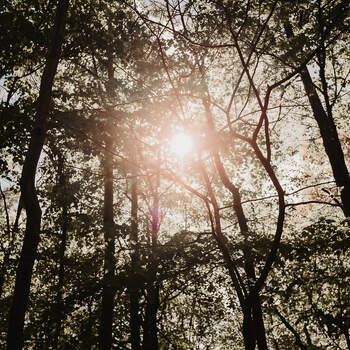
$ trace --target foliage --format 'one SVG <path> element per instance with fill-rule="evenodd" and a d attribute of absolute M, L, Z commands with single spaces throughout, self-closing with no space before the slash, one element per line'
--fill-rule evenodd
<path fill-rule="evenodd" d="M 153 307 L 159 349 L 286 349 L 345 349 L 350 347 L 349 272 L 349 219 L 340 219 L 344 210 L 344 186 L 340 186 L 328 161 L 327 142 L 313 116 L 314 110 L 301 75 L 307 68 L 328 120 L 333 122 L 347 164 L 349 160 L 348 134 L 349 50 L 349 7 L 346 1 L 335 0 L 291 1 L 116 1 L 78 1 L 70 5 L 67 21 L 67 31 L 49 108 L 47 137 L 36 174 L 36 183 L 42 214 L 40 241 L 33 272 L 30 297 L 24 326 L 25 349 L 97 349 L 100 342 L 101 302 L 105 272 L 104 262 L 106 247 L 103 212 L 106 198 L 103 165 L 108 153 L 113 159 L 113 234 L 116 264 L 113 285 L 115 300 L 112 334 L 115 348 L 132 349 L 131 327 L 139 328 L 141 350 L 150 350 L 143 343 L 150 321 L 149 310 Z M 27 218 L 19 193 L 20 172 L 35 120 L 39 86 L 54 21 L 56 1 L 0 1 L 0 64 L 1 92 L 0 99 L 1 243 L 0 348 L 6 345 L 8 316 Z M 247 346 L 246 327 L 250 315 L 256 321 L 256 306 L 261 307 L 267 342 L 265 348 L 253 332 L 254 347 Z M 170 141 L 179 131 L 188 133 L 195 144 L 189 153 L 180 157 L 171 150 Z M 108 148 L 107 139 L 114 139 L 112 150 Z M 137 322 L 130 311 L 136 305 Z"/>

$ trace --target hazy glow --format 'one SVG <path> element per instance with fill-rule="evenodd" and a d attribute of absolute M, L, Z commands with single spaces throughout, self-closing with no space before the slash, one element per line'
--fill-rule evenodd
<path fill-rule="evenodd" d="M 171 152 L 175 153 L 178 156 L 184 156 L 190 152 L 193 148 L 193 142 L 191 137 L 187 134 L 183 133 L 179 133 L 179 134 L 174 135 L 171 141 L 170 146 Z"/>

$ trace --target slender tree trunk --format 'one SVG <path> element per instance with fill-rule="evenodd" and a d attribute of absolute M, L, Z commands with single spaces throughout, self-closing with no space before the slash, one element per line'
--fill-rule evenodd
<path fill-rule="evenodd" d="M 260 350 L 266 350 L 268 349 L 266 336 L 266 332 L 263 317 L 263 313 L 262 313 L 260 296 L 256 295 L 253 300 L 252 311 L 254 323 L 256 330 L 256 336 L 258 348 Z"/>
<path fill-rule="evenodd" d="M 0 272 L 0 299 L 3 291 L 3 287 L 5 282 L 8 266 L 10 261 L 10 247 L 5 251 L 5 255 L 2 264 Z"/>
<path fill-rule="evenodd" d="M 64 305 L 62 296 L 63 292 L 65 269 L 65 254 L 67 242 L 68 224 L 69 226 L 68 213 L 69 201 L 67 197 L 67 178 L 65 174 L 64 167 L 64 158 L 59 153 L 58 166 L 59 185 L 60 197 L 60 204 L 62 205 L 61 222 L 61 239 L 58 256 L 59 264 L 58 279 L 56 295 L 56 300 L 55 305 L 53 309 L 54 313 L 54 317 L 55 331 L 53 339 L 53 349 L 58 349 L 59 339 L 61 332 L 62 322 L 64 315 L 63 309 Z"/>
<path fill-rule="evenodd" d="M 112 349 L 112 333 L 113 315 L 115 291 L 114 283 L 115 273 L 115 237 L 113 215 L 113 158 L 111 153 L 113 144 L 112 138 L 108 137 L 106 143 L 106 150 L 104 156 L 104 234 L 105 246 L 104 269 L 103 283 L 102 300 L 102 307 L 100 331 L 100 350 L 108 350 Z"/>
<path fill-rule="evenodd" d="M 88 318 L 86 323 L 81 326 L 81 332 L 80 336 L 81 342 L 80 350 L 91 350 L 93 341 L 93 333 L 94 335 L 93 328 L 93 314 L 92 309 L 93 299 L 91 296 L 91 300 L 90 298 L 87 303 L 88 311 Z"/>
<path fill-rule="evenodd" d="M 141 350 L 140 328 L 141 325 L 140 322 L 139 307 L 140 309 L 139 300 L 139 292 L 136 288 L 134 289 L 129 291 L 130 295 L 130 323 L 131 345 L 131 349 L 134 350 Z"/>
<path fill-rule="evenodd" d="M 243 315 L 243 327 L 242 331 L 244 340 L 245 350 L 254 350 L 257 345 L 258 350 L 266 350 L 268 349 L 266 337 L 266 332 L 263 320 L 261 308 L 261 304 L 259 296 L 255 296 L 251 302 L 246 301 L 246 306 L 242 307 Z"/>
<path fill-rule="evenodd" d="M 307 350 L 308 348 L 302 341 L 300 336 L 298 332 L 296 330 L 284 317 L 276 308 L 275 312 L 287 329 L 293 334 L 295 338 L 295 342 L 298 347 L 302 350 Z"/>
<path fill-rule="evenodd" d="M 138 204 L 137 181 L 135 170 L 132 174 L 133 176 L 131 186 L 131 218 L 130 237 L 132 253 L 131 256 L 131 270 L 130 274 L 131 280 L 129 288 L 130 306 L 130 318 L 131 350 L 141 350 L 140 327 L 141 326 L 140 322 L 139 307 L 140 291 L 138 285 L 138 277 L 137 273 L 139 260 L 138 233 Z M 135 156 L 134 159 L 135 162 Z"/>
<path fill-rule="evenodd" d="M 323 106 L 320 98 L 314 85 L 308 69 L 306 68 L 301 71 L 300 75 L 313 113 L 314 119 L 316 120 L 322 139 L 324 148 L 330 163 L 335 181 L 337 186 L 341 188 L 341 194 L 342 208 L 345 216 L 350 217 L 350 178 L 348 169 L 345 162 L 344 153 L 339 138 L 337 129 L 333 119 L 331 108 L 327 112 Z M 290 23 L 285 23 L 285 31 L 288 38 L 294 37 L 293 29 Z"/>
<path fill-rule="evenodd" d="M 67 186 L 67 180 L 68 176 L 64 167 L 65 158 L 55 144 L 51 143 L 50 147 L 54 156 L 57 156 L 57 167 L 57 176 L 58 178 L 57 183 L 56 204 L 62 210 L 58 220 L 61 232 L 58 250 L 58 257 L 57 261 L 58 265 L 58 281 L 55 289 L 56 293 L 56 297 L 51 310 L 48 321 L 48 340 L 45 348 L 49 349 L 58 349 L 59 339 L 61 331 L 61 327 L 64 316 L 63 290 L 65 270 L 65 255 L 67 240 L 68 227 L 69 223 L 68 214 L 68 210 L 70 202 Z"/>
<path fill-rule="evenodd" d="M 64 208 L 62 214 L 64 222 L 62 223 L 61 244 L 59 250 L 59 266 L 58 279 L 56 301 L 56 305 L 55 309 L 56 309 L 54 316 L 56 326 L 55 331 L 53 342 L 53 349 L 57 349 L 61 332 L 62 327 L 62 323 L 64 315 L 63 309 L 64 305 L 62 296 L 63 292 L 64 281 L 65 269 L 65 253 L 67 241 L 67 235 L 68 223 L 67 216 L 68 214 L 66 208 Z"/>
<path fill-rule="evenodd" d="M 251 313 L 251 309 L 248 305 L 248 307 L 244 307 L 242 308 L 243 314 L 243 326 L 242 331 L 244 342 L 244 346 L 245 350 L 254 350 L 256 346 L 256 331 L 254 325 L 254 324 Z"/>
<path fill-rule="evenodd" d="M 11 236 L 11 228 L 9 214 L 7 204 L 6 197 L 3 191 L 0 182 L 0 191 L 2 198 L 5 212 L 6 220 L 6 227 L 5 231 L 7 235 L 7 238 L 10 244 L 6 249 L 3 245 L 3 248 L 4 258 L 1 265 L 0 274 L 0 298 L 1 296 L 3 291 L 3 287 L 5 280 L 9 262 L 10 252 L 12 247 L 13 237 L 13 233 Z"/>
<path fill-rule="evenodd" d="M 143 350 L 158 350 L 158 335 L 157 318 L 157 314 L 159 306 L 159 288 L 158 283 L 154 282 L 147 288 L 146 307 L 145 313 L 144 328 Z"/>
<path fill-rule="evenodd" d="M 345 216 L 350 217 L 350 179 L 348 170 L 345 161 L 344 155 L 338 135 L 338 132 L 332 116 L 327 115 L 315 88 L 312 81 L 309 71 L 305 68 L 300 75 L 312 109 L 314 117 L 318 125 L 323 142 L 324 148 L 330 162 L 332 169 L 334 178 L 338 187 L 341 187 L 341 194 L 342 208 Z"/>
<path fill-rule="evenodd" d="M 200 170 L 205 180 L 209 196 L 214 210 L 215 232 L 214 237 L 222 254 L 239 299 L 243 314 L 243 323 L 242 332 L 245 346 L 245 350 L 254 350 L 258 341 L 258 350 L 267 350 L 267 345 L 265 331 L 262 315 L 259 295 L 247 299 L 247 292 L 228 250 L 225 239 L 222 233 L 221 227 L 219 210 L 215 195 L 212 189 L 208 175 L 203 164 L 199 161 Z M 234 202 L 234 207 L 244 239 L 245 246 L 243 250 L 244 260 L 244 267 L 249 283 L 248 288 L 252 289 L 251 285 L 256 279 L 252 256 L 248 238 L 248 227 L 241 203 L 240 196 L 237 188 L 228 180 L 219 157 L 218 153 L 214 153 L 214 158 L 223 183 L 228 187 L 233 196 Z"/>
<path fill-rule="evenodd" d="M 266 350 L 268 349 L 266 337 L 266 333 L 262 315 L 261 304 L 259 296 L 258 295 L 251 299 L 246 301 L 245 305 L 242 308 L 244 318 L 243 319 L 243 327 L 242 331 L 245 345 L 245 350 L 254 350 L 257 345 L 258 350 Z"/>
<path fill-rule="evenodd" d="M 106 124 L 105 149 L 103 162 L 104 180 L 104 224 L 103 228 L 104 232 L 105 249 L 104 266 L 103 286 L 102 297 L 102 308 L 100 330 L 100 339 L 99 350 L 108 350 L 112 349 L 113 338 L 112 334 L 113 316 L 115 289 L 114 285 L 116 260 L 115 259 L 115 231 L 113 213 L 113 146 L 114 144 L 110 129 L 112 125 L 110 121 L 106 120 L 105 126 Z M 107 70 L 108 72 L 108 81 L 111 82 L 114 78 L 114 74 L 113 59 L 111 54 L 108 54 Z M 106 89 L 109 94 L 113 93 L 107 85 Z M 106 105 L 108 112 L 112 111 L 110 107 Z M 110 118 L 109 112 L 106 117 Z"/>
<path fill-rule="evenodd" d="M 44 143 L 46 135 L 48 114 L 54 78 L 56 73 L 64 37 L 65 25 L 69 0 L 59 0 L 58 5 L 52 39 L 41 81 L 39 96 L 37 103 L 37 112 L 36 117 L 24 163 L 20 184 L 22 197 L 27 217 L 24 239 L 16 275 L 15 287 L 11 306 L 9 316 L 7 340 L 7 350 L 18 350 L 23 348 L 24 339 L 23 332 L 25 314 L 29 298 L 30 286 L 35 258 L 39 241 L 41 221 L 41 211 L 35 187 L 35 178 L 37 166 Z"/>
<path fill-rule="evenodd" d="M 244 240 L 243 254 L 244 260 L 244 268 L 248 281 L 248 290 L 251 295 L 253 292 L 254 284 L 256 280 L 256 276 L 252 251 L 250 244 L 249 229 L 246 218 L 244 213 L 238 188 L 234 184 L 230 182 L 223 167 L 219 154 L 216 152 L 214 156 L 215 163 L 220 177 L 224 185 L 232 194 L 234 212 L 237 218 L 241 233 Z M 245 341 L 246 350 L 255 349 L 255 344 L 257 341 L 258 349 L 261 350 L 266 350 L 268 349 L 266 337 L 266 333 L 263 318 L 259 294 L 255 293 L 249 297 L 250 300 L 246 300 L 246 305 L 242 309 L 244 316 L 243 334 Z"/>
<path fill-rule="evenodd" d="M 158 338 L 157 315 L 159 304 L 159 285 L 156 280 L 156 257 L 153 255 L 158 244 L 159 216 L 159 193 L 158 193 L 160 185 L 160 161 L 158 157 L 156 181 L 153 206 L 151 215 L 152 217 L 152 223 L 151 242 L 152 250 L 151 261 L 149 265 L 149 278 L 147 290 L 145 316 L 144 325 L 143 350 L 158 350 Z"/>
<path fill-rule="evenodd" d="M 11 229 L 11 226 L 10 228 L 9 217 L 7 217 L 7 226 L 9 246 L 5 249 L 3 262 L 2 263 L 0 271 L 0 298 L 1 298 L 3 291 L 3 289 L 6 279 L 8 268 L 10 261 L 11 252 L 13 251 L 15 236 L 18 231 L 19 220 L 22 209 L 21 203 L 21 199 L 20 199 L 18 204 L 16 216 L 15 221 Z M 4 203 L 5 208 L 7 207 L 6 202 L 4 197 L 3 197 Z M 0 189 L 1 191 L 3 196 L 5 196 L 4 195 L 0 185 Z"/>

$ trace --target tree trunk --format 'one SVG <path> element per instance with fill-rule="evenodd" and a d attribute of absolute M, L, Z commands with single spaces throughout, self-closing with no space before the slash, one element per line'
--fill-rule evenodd
<path fill-rule="evenodd" d="M 245 350 L 254 350 L 257 344 L 258 350 L 268 350 L 265 327 L 264 325 L 260 299 L 258 295 L 256 295 L 247 300 L 242 308 L 243 314 L 243 329 L 242 331 L 244 340 Z"/>
<path fill-rule="evenodd" d="M 4 255 L 5 255 L 3 260 L 0 272 L 0 298 L 1 298 L 3 290 L 3 286 L 4 286 L 7 273 L 8 266 L 10 261 L 10 247 L 5 251 Z"/>
<path fill-rule="evenodd" d="M 260 300 L 258 295 L 248 298 L 246 289 L 235 265 L 231 257 L 224 237 L 221 228 L 219 209 L 208 175 L 201 161 L 199 161 L 200 170 L 205 180 L 207 189 L 214 211 L 215 233 L 214 237 L 222 254 L 224 260 L 238 297 L 243 313 L 243 325 L 242 332 L 245 346 L 245 350 L 254 350 L 258 341 L 258 350 L 266 350 L 267 348 L 265 329 L 262 316 Z M 224 184 L 230 191 L 233 196 L 235 213 L 239 222 L 241 232 L 244 237 L 244 246 L 243 250 L 244 260 L 244 268 L 248 281 L 252 282 L 256 280 L 255 271 L 252 258 L 251 249 L 249 245 L 248 228 L 246 219 L 241 204 L 240 196 L 238 190 L 228 179 L 222 164 L 218 153 L 215 153 L 214 156 L 217 168 Z M 252 286 L 249 283 L 250 292 Z M 212 129 L 214 128 L 212 123 Z"/>
<path fill-rule="evenodd" d="M 94 338 L 94 333 L 93 326 L 94 322 L 92 306 L 93 302 L 94 302 L 93 297 L 92 298 L 91 296 L 87 302 L 87 307 L 88 319 L 84 322 L 81 325 L 81 330 L 80 337 L 81 341 L 79 349 L 82 350 L 91 350 Z"/>
<path fill-rule="evenodd" d="M 108 350 L 112 349 L 113 338 L 112 335 L 113 315 L 115 291 L 114 285 L 116 260 L 115 259 L 115 232 L 113 212 L 113 146 L 114 144 L 111 130 L 112 124 L 109 119 L 105 121 L 106 130 L 105 143 L 105 149 L 103 162 L 104 182 L 104 226 L 103 224 L 105 246 L 104 269 L 102 299 L 102 306 L 100 330 L 100 339 L 99 350 Z M 114 78 L 114 71 L 112 54 L 108 53 L 107 69 L 108 77 L 110 83 Z M 107 94 L 112 95 L 112 91 L 110 91 L 110 85 L 106 85 Z M 112 112 L 112 108 L 106 106 L 108 112 Z M 110 118 L 110 113 L 107 113 L 107 118 Z"/>
<path fill-rule="evenodd" d="M 266 350 L 268 349 L 266 336 L 266 332 L 264 324 L 263 315 L 261 307 L 261 303 L 259 295 L 256 295 L 253 299 L 252 311 L 254 324 L 256 331 L 256 336 L 258 348 L 258 350 Z"/>
<path fill-rule="evenodd" d="M 140 291 L 137 282 L 138 278 L 137 274 L 139 258 L 138 237 L 138 205 L 137 182 L 136 175 L 133 171 L 133 175 L 131 187 L 131 218 L 130 237 L 132 253 L 131 256 L 131 263 L 130 280 L 129 287 L 130 309 L 130 320 L 131 350 L 141 350 L 140 328 L 141 324 L 140 325 L 139 305 Z"/>
<path fill-rule="evenodd" d="M 308 70 L 305 68 L 300 74 L 308 98 L 323 141 L 324 148 L 331 165 L 334 178 L 337 186 L 342 188 L 341 193 L 342 208 L 345 216 L 350 217 L 350 179 L 348 170 L 345 162 L 344 155 L 338 135 L 337 129 L 332 116 L 327 115 L 315 88 Z"/>
<path fill-rule="evenodd" d="M 102 300 L 102 307 L 100 331 L 100 342 L 99 346 L 100 350 L 108 350 L 112 349 L 112 333 L 113 315 L 115 291 L 114 283 L 115 273 L 115 240 L 113 214 L 113 156 L 111 152 L 113 144 L 111 137 L 108 137 L 106 141 L 106 150 L 104 156 L 104 234 L 105 246 L 104 269 L 103 283 Z"/>
<path fill-rule="evenodd" d="M 244 260 L 244 268 L 246 276 L 248 280 L 248 287 L 250 298 L 248 295 L 249 300 L 246 300 L 247 305 L 242 308 L 244 316 L 243 336 L 244 336 L 246 350 L 255 349 L 255 344 L 257 341 L 258 349 L 261 350 L 266 350 L 268 349 L 267 345 L 266 334 L 261 307 L 261 304 L 259 294 L 254 293 L 252 296 L 256 276 L 252 250 L 250 244 L 249 229 L 246 218 L 244 213 L 238 188 L 234 184 L 229 181 L 224 169 L 218 153 L 216 152 L 214 156 L 215 163 L 220 177 L 224 185 L 232 194 L 234 212 L 237 218 L 241 233 L 244 240 L 243 254 Z"/>
<path fill-rule="evenodd" d="M 12 303 L 9 314 L 7 345 L 7 350 L 18 350 L 23 348 L 24 339 L 23 332 L 25 314 L 29 298 L 30 286 L 35 258 L 40 235 L 41 217 L 41 211 L 35 187 L 35 178 L 37 166 L 44 143 L 46 137 L 48 113 L 50 104 L 54 77 L 56 73 L 64 37 L 65 25 L 68 7 L 68 0 L 59 0 L 58 5 L 52 39 L 40 85 L 39 97 L 37 103 L 37 113 L 29 145 L 24 162 L 20 184 L 22 197 L 27 216 L 24 240 L 18 265 L 16 275 L 16 279 Z"/>
<path fill-rule="evenodd" d="M 130 321 L 131 349 L 134 350 L 141 350 L 140 328 L 139 301 L 139 291 L 136 289 L 129 291 L 130 295 Z"/>
<path fill-rule="evenodd" d="M 243 327 L 242 331 L 244 342 L 244 349 L 247 350 L 254 350 L 256 346 L 256 338 L 257 338 L 255 329 L 254 324 L 251 313 L 251 308 L 248 306 L 242 308 L 243 314 Z"/>
<path fill-rule="evenodd" d="M 293 334 L 295 338 L 295 342 L 298 347 L 302 350 L 307 350 L 308 348 L 302 341 L 300 336 L 296 329 L 288 322 L 280 312 L 276 309 L 275 312 L 276 314 L 288 330 Z"/>
<path fill-rule="evenodd" d="M 64 283 L 65 267 L 65 254 L 67 242 L 68 224 L 69 226 L 68 213 L 69 201 L 67 197 L 67 178 L 65 174 L 64 167 L 64 158 L 59 153 L 58 166 L 59 186 L 60 196 L 62 208 L 61 219 L 61 239 L 58 258 L 59 260 L 58 283 L 57 282 L 56 300 L 55 305 L 53 309 L 53 316 L 55 327 L 55 331 L 53 339 L 53 349 L 58 349 L 59 339 L 61 332 L 61 327 L 64 314 L 63 309 L 64 305 L 62 296 Z"/>
<path fill-rule="evenodd" d="M 6 227 L 5 231 L 7 235 L 7 239 L 9 240 L 9 246 L 6 248 L 3 246 L 4 251 L 3 252 L 4 256 L 0 271 L 0 298 L 1 298 L 3 290 L 3 286 L 5 281 L 6 276 L 8 267 L 10 254 L 12 246 L 13 240 L 13 233 L 11 236 L 11 229 L 9 215 L 6 198 L 1 186 L 1 182 L 0 184 L 0 191 L 2 198 L 5 212 L 6 220 Z"/>
<path fill-rule="evenodd" d="M 341 195 L 342 207 L 345 217 L 350 217 L 350 176 L 345 162 L 343 150 L 338 136 L 338 132 L 332 116 L 331 108 L 327 113 L 323 105 L 315 87 L 307 67 L 305 67 L 300 74 L 313 114 L 318 126 L 323 143 L 324 148 L 330 162 L 334 178 L 337 186 L 341 188 Z M 286 22 L 284 26 L 287 38 L 292 38 L 294 35 L 292 27 L 290 23 Z"/>
<path fill-rule="evenodd" d="M 63 309 L 64 305 L 62 296 L 63 292 L 64 281 L 65 269 L 65 254 L 67 238 L 68 221 L 67 220 L 67 211 L 64 207 L 62 214 L 64 222 L 62 223 L 61 244 L 59 250 L 59 266 L 58 279 L 56 300 L 56 304 L 54 316 L 55 323 L 56 327 L 53 342 L 53 349 L 57 349 L 61 332 L 62 324 L 63 319 L 64 315 Z"/>
<path fill-rule="evenodd" d="M 159 285 L 156 279 L 156 264 L 155 249 L 158 244 L 159 216 L 159 193 L 158 193 L 160 185 L 160 160 L 159 157 L 157 161 L 156 178 L 156 183 L 155 190 L 153 194 L 153 206 L 151 214 L 151 222 L 152 226 L 151 237 L 151 259 L 148 270 L 149 276 L 147 290 L 146 303 L 145 318 L 143 326 L 144 330 L 143 345 L 143 350 L 158 350 L 158 338 L 157 315 L 159 304 Z"/>
<path fill-rule="evenodd" d="M 145 314 L 144 327 L 143 350 L 158 350 L 158 334 L 157 319 L 157 315 L 159 304 L 159 285 L 155 282 L 150 284 L 151 285 L 147 288 L 146 309 Z"/>

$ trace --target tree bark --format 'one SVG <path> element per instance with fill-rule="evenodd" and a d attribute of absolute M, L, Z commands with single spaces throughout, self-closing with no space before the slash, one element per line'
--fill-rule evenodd
<path fill-rule="evenodd" d="M 147 289 L 146 303 L 145 318 L 143 326 L 144 332 L 142 350 L 158 350 L 158 338 L 157 315 L 159 304 L 159 285 L 156 279 L 156 258 L 154 254 L 158 243 L 159 217 L 159 198 L 160 176 L 160 161 L 159 157 L 157 161 L 156 178 L 156 184 L 153 196 L 153 206 L 151 214 L 151 222 L 152 226 L 151 237 L 151 260 L 149 266 L 148 273 L 149 277 Z"/>
<path fill-rule="evenodd" d="M 60 204 L 62 205 L 61 222 L 61 240 L 59 250 L 58 258 L 59 262 L 58 281 L 56 289 L 56 300 L 55 305 L 53 309 L 53 316 L 55 327 L 55 331 L 53 339 L 53 349 L 58 349 L 59 339 L 61 332 L 62 322 L 64 314 L 63 309 L 63 300 L 62 296 L 63 292 L 65 269 L 65 254 L 67 242 L 68 227 L 69 223 L 68 216 L 68 212 L 69 202 L 67 198 L 67 178 L 64 169 L 64 159 L 62 155 L 58 153 L 58 172 L 59 180 L 58 180 L 60 195 Z"/>
<path fill-rule="evenodd" d="M 137 181 L 135 170 L 132 174 L 133 176 L 131 186 L 131 214 L 130 237 L 132 253 L 131 254 L 131 263 L 130 280 L 129 287 L 130 309 L 130 320 L 131 350 L 141 350 L 140 328 L 141 324 L 140 322 L 139 307 L 140 291 L 138 285 L 138 278 L 137 274 L 139 259 L 138 234 L 138 204 Z M 135 162 L 135 156 L 134 159 Z"/>
<path fill-rule="evenodd" d="M 111 137 L 107 137 L 106 144 L 106 150 L 104 154 L 104 235 L 105 245 L 104 268 L 102 300 L 102 307 L 100 331 L 100 342 L 99 346 L 100 350 L 108 350 L 112 349 L 112 333 L 113 315 L 115 291 L 114 285 L 115 271 L 115 239 L 113 213 L 113 159 L 111 151 L 113 144 Z"/>
<path fill-rule="evenodd" d="M 9 248 L 5 251 L 4 255 L 5 255 L 3 260 L 2 265 L 0 272 L 0 298 L 1 298 L 5 281 L 6 275 L 7 270 L 10 259 L 9 260 L 10 255 L 10 251 Z"/>
<path fill-rule="evenodd" d="M 350 217 L 350 178 L 348 169 L 345 162 L 344 153 L 339 138 L 337 128 L 334 121 L 330 107 L 327 112 L 322 104 L 321 100 L 314 85 L 307 67 L 305 67 L 300 73 L 304 88 L 310 104 L 313 114 L 318 126 L 323 143 L 324 148 L 330 163 L 335 181 L 337 186 L 341 188 L 341 195 L 342 207 L 345 217 Z M 294 35 L 291 24 L 287 22 L 284 26 L 287 38 L 292 38 Z"/>
<path fill-rule="evenodd" d="M 93 301 L 94 303 L 93 297 L 90 297 L 88 301 L 87 302 L 87 307 L 88 319 L 80 326 L 81 330 L 80 337 L 81 341 L 79 349 L 82 350 L 91 350 L 94 338 L 94 333 L 93 328 L 94 320 L 92 307 Z"/>
<path fill-rule="evenodd" d="M 245 304 L 242 308 L 243 314 L 243 328 L 242 330 L 245 348 L 245 350 L 254 350 L 257 345 L 258 350 L 266 350 L 268 349 L 266 337 L 266 332 L 264 324 L 259 295 L 257 295 L 247 300 Z"/>
<path fill-rule="evenodd" d="M 294 336 L 296 345 L 302 350 L 306 350 L 309 348 L 305 345 L 304 345 L 299 334 L 296 330 L 284 317 L 276 308 L 275 312 L 282 322 L 286 327 Z"/>
<path fill-rule="evenodd" d="M 129 290 L 130 300 L 130 331 L 131 339 L 130 337 L 131 345 L 131 349 L 134 350 L 141 350 L 140 327 L 141 326 L 140 322 L 139 307 L 140 309 L 139 302 L 139 292 L 136 288 Z"/>
<path fill-rule="evenodd" d="M 323 106 L 312 81 L 309 71 L 305 68 L 300 74 L 308 98 L 323 141 L 324 148 L 332 168 L 333 176 L 338 187 L 341 187 L 341 194 L 342 208 L 345 216 L 350 217 L 350 179 L 348 170 L 345 161 L 344 155 L 338 135 L 338 132 L 332 116 L 327 114 Z"/>
<path fill-rule="evenodd" d="M 61 49 L 64 37 L 65 26 L 69 0 L 59 0 L 57 10 L 55 24 L 53 30 L 53 34 L 43 74 L 41 80 L 36 117 L 24 163 L 20 182 L 21 194 L 26 212 L 27 218 L 24 239 L 16 274 L 16 279 L 12 302 L 9 314 L 7 341 L 7 350 L 18 350 L 23 348 L 24 339 L 23 334 L 24 320 L 29 298 L 31 280 L 32 276 L 33 268 L 40 236 L 41 216 L 41 210 L 35 188 L 35 178 L 37 166 L 46 136 L 49 107 L 51 100 L 53 83 L 61 53 Z"/>
<path fill-rule="evenodd" d="M 155 282 L 151 282 L 149 287 L 147 289 L 146 305 L 144 325 L 144 333 L 143 346 L 143 350 L 158 350 L 158 335 L 157 318 L 157 314 L 159 306 L 159 285 Z"/>
<path fill-rule="evenodd" d="M 248 306 L 242 308 L 243 314 L 243 324 L 242 331 L 244 343 L 244 349 L 247 350 L 254 350 L 256 346 L 256 338 L 257 340 L 256 332 L 256 328 L 255 330 L 254 324 L 251 313 L 251 308 Z"/>
<path fill-rule="evenodd" d="M 239 227 L 244 241 L 243 253 L 244 261 L 244 268 L 248 283 L 248 290 L 249 294 L 240 301 L 244 317 L 243 326 L 243 335 L 246 350 L 255 349 L 257 342 L 259 350 L 267 350 L 266 333 L 262 313 L 260 300 L 258 292 L 254 292 L 256 277 L 254 262 L 250 241 L 250 236 L 249 229 L 241 201 L 239 190 L 230 180 L 227 175 L 223 165 L 219 154 L 217 150 L 213 150 L 212 153 L 217 171 L 224 186 L 229 190 L 232 195 L 234 212 L 237 218 Z M 207 99 L 202 99 L 205 108 L 209 130 L 215 130 L 215 126 Z M 223 248 L 226 244 L 222 238 L 221 228 L 218 228 L 216 233 L 220 241 L 219 246 L 225 257 L 228 253 L 224 253 L 225 249 Z M 210 189 L 212 203 L 216 202 L 214 195 Z M 228 266 L 232 265 L 232 259 L 226 259 Z M 208 191 L 209 191 L 209 183 L 206 179 Z M 235 283 L 232 272 L 231 275 L 232 281 Z M 217 213 L 218 219 L 214 220 L 219 222 L 219 213 Z M 240 289 L 235 287 L 237 294 Z M 202 173 L 204 171 L 202 165 Z"/>
<path fill-rule="evenodd" d="M 256 334 L 257 344 L 259 350 L 267 350 L 268 348 L 267 344 L 266 333 L 261 306 L 261 302 L 259 294 L 257 294 L 253 299 L 252 311 L 254 324 L 256 330 Z"/>
<path fill-rule="evenodd" d="M 115 267 L 116 263 L 115 256 L 115 230 L 113 212 L 113 137 L 111 133 L 112 124 L 109 119 L 104 122 L 106 127 L 105 134 L 105 149 L 103 162 L 104 182 L 104 226 L 103 224 L 105 246 L 104 267 L 102 299 L 102 306 L 100 330 L 100 335 L 99 350 L 108 350 L 112 349 L 113 337 L 112 331 L 113 321 L 113 315 L 115 291 L 114 283 L 115 277 Z M 108 81 L 111 82 L 114 78 L 113 56 L 109 51 L 107 65 Z M 110 113 L 113 108 L 106 106 L 108 112 L 106 117 L 110 119 Z M 110 91 L 110 85 L 106 85 L 107 94 L 112 95 L 112 91 Z"/>
<path fill-rule="evenodd" d="M 6 227 L 5 231 L 7 235 L 7 237 L 10 243 L 8 247 L 7 248 L 3 247 L 1 247 L 5 250 L 3 250 L 4 258 L 1 265 L 0 272 L 0 298 L 1 298 L 3 290 L 3 286 L 5 281 L 6 276 L 9 262 L 11 248 L 12 248 L 13 239 L 13 235 L 11 235 L 11 229 L 9 215 L 6 198 L 1 186 L 1 182 L 0 184 L 0 191 L 2 198 L 5 212 L 6 220 Z"/>

